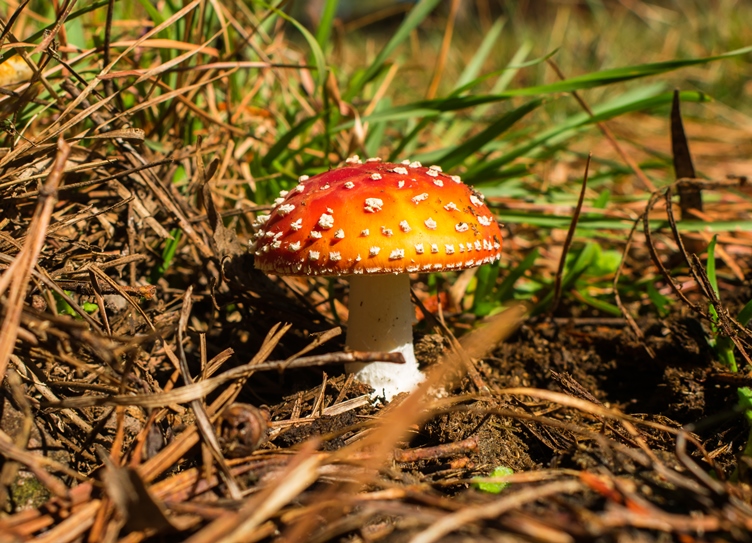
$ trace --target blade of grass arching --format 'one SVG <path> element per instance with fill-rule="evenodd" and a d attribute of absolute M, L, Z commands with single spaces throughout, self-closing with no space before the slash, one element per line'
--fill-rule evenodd
<path fill-rule="evenodd" d="M 262 3 L 263 6 L 271 12 L 280 17 L 295 27 L 303 36 L 310 49 L 316 69 L 316 88 L 323 89 L 326 81 L 326 59 L 316 38 L 303 25 L 283 11 L 275 7 L 268 4 Z"/>
<path fill-rule="evenodd" d="M 610 119 L 626 113 L 650 109 L 670 103 L 673 98 L 673 93 L 663 93 L 656 96 L 633 100 L 625 103 L 619 99 L 616 104 L 608 104 L 595 109 L 593 117 L 580 113 L 572 116 L 553 128 L 497 158 L 479 163 L 468 169 L 464 177 L 469 183 L 476 183 L 493 178 L 493 172 L 517 158 L 528 154 L 544 145 L 549 146 L 557 144 L 564 140 L 577 134 L 579 129 L 596 123 L 600 121 Z M 685 101 L 701 102 L 708 99 L 704 94 L 692 91 L 683 93 Z"/>
<path fill-rule="evenodd" d="M 315 68 L 317 72 L 317 88 L 322 89 L 326 80 L 327 74 L 327 67 L 325 58 L 322 49 L 314 36 L 301 24 L 295 19 L 291 17 L 284 12 L 274 7 L 267 6 L 271 11 L 291 24 L 301 33 L 311 51 L 314 61 Z"/>
<path fill-rule="evenodd" d="M 316 40 L 320 48 L 323 50 L 329 41 L 331 34 L 331 32 L 339 3 L 339 0 L 326 0 L 322 9 L 318 27 L 316 30 Z"/>
<path fill-rule="evenodd" d="M 486 145 L 508 130 L 512 125 L 525 116 L 536 109 L 543 103 L 543 99 L 536 99 L 528 102 L 504 115 L 498 120 L 476 135 L 460 144 L 447 149 L 444 154 L 435 160 L 445 169 L 451 169 L 463 163 L 467 157 L 475 153 L 483 150 Z"/>
<path fill-rule="evenodd" d="M 368 68 L 364 71 L 359 73 L 351 80 L 350 85 L 345 94 L 344 99 L 349 102 L 360 93 L 364 86 L 369 82 L 383 69 L 384 65 L 389 57 L 399 45 L 408 39 L 411 32 L 434 10 L 441 0 L 419 0 L 387 43 L 381 50 Z"/>
<path fill-rule="evenodd" d="M 404 105 L 394 107 L 362 118 L 362 122 L 391 121 L 409 119 L 445 112 L 452 112 L 507 100 L 511 98 L 509 91 L 504 93 L 489 95 L 452 96 L 445 98 L 428 101 L 419 101 Z M 645 88 L 640 88 L 628 92 L 607 104 L 595 109 L 597 113 L 604 114 L 604 109 L 610 105 L 615 109 L 617 105 L 625 107 L 624 111 L 632 111 L 627 105 L 622 103 L 628 96 L 634 101 L 638 100 L 638 97 L 647 99 Z M 692 91 L 683 91 L 682 99 L 688 101 L 698 101 L 698 96 L 706 97 L 703 93 Z M 578 114 L 570 118 L 580 121 L 567 129 L 579 125 L 590 118 L 587 114 Z M 354 121 L 349 121 L 336 126 L 335 131 L 343 131 L 352 128 Z M 664 94 L 651 107 L 665 104 Z M 659 84 L 647 87 L 654 91 L 659 85 L 662 89 L 665 85 Z M 610 118 L 606 116 L 596 117 L 596 120 Z M 656 100 L 656 95 L 651 97 Z"/>
<path fill-rule="evenodd" d="M 464 135 L 477 124 L 472 121 L 458 122 L 456 116 L 434 114 L 424 118 L 412 129 L 402 139 L 390 155 L 389 160 L 394 160 L 401 155 L 404 150 L 416 144 L 417 138 L 427 126 L 436 121 L 437 118 L 446 118 L 451 127 L 440 137 L 444 146 L 451 142 L 462 140 Z M 529 52 L 532 45 L 528 43 L 519 49 L 506 69 L 501 71 L 498 79 L 492 90 L 492 95 L 503 91 L 519 69 L 518 65 Z M 482 77 L 475 78 L 466 83 L 457 86 L 449 98 L 461 95 L 494 74 L 490 74 Z M 493 103 L 487 103 L 474 108 L 473 114 L 474 118 L 481 118 Z M 543 62 L 542 58 L 533 62 Z M 431 162 L 437 162 L 432 157 Z"/>
<path fill-rule="evenodd" d="M 432 112 L 452 111 L 505 100 L 520 96 L 537 96 L 545 94 L 564 93 L 607 85 L 656 75 L 681 68 L 734 57 L 752 52 L 752 46 L 719 55 L 693 59 L 679 60 L 606 70 L 575 77 L 549 84 L 515 89 L 492 95 L 455 96 L 444 99 L 418 101 L 408 105 L 396 107 L 382 114 L 387 119 L 409 117 L 409 112 L 420 112 L 420 114 L 428 114 Z M 693 101 L 690 97 L 702 93 L 686 93 L 686 100 Z M 684 102 L 685 91 L 680 96 Z M 343 129 L 348 127 L 343 125 Z"/>

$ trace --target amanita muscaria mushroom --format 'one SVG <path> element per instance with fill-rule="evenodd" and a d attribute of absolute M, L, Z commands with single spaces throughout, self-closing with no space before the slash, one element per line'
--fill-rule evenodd
<path fill-rule="evenodd" d="M 423 378 L 413 352 L 412 331 L 414 312 L 410 298 L 409 273 L 459 270 L 499 260 L 501 252 L 501 232 L 495 218 L 483 201 L 483 196 L 463 183 L 458 176 L 445 175 L 438 166 L 424 167 L 418 162 L 387 163 L 371 158 L 364 163 L 352 156 L 343 166 L 312 177 L 302 176 L 294 189 L 282 192 L 269 215 L 260 215 L 257 220 L 258 231 L 252 247 L 257 268 L 278 275 L 350 276 L 349 313 L 346 344 L 352 350 L 401 352 L 406 360 L 404 366 L 387 363 L 349 364 L 346 370 L 355 373 L 360 381 L 370 385 L 387 400 L 399 393 L 412 390 Z"/>

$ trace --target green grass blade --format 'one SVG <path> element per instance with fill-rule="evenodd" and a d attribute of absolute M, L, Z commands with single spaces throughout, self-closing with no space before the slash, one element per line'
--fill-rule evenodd
<path fill-rule="evenodd" d="M 500 270 L 499 262 L 498 261 L 492 264 L 479 267 L 476 273 L 476 286 L 473 299 L 473 304 L 471 310 L 476 317 L 482 317 L 488 315 L 492 310 L 500 305 L 495 297 L 492 296 L 495 284 L 498 278 Z"/>
<path fill-rule="evenodd" d="M 323 50 L 329 41 L 333 24 L 339 3 L 339 0 L 325 0 L 316 34 L 316 40 L 320 48 Z"/>
<path fill-rule="evenodd" d="M 261 161 L 261 165 L 267 169 L 284 151 L 288 150 L 291 141 L 306 130 L 318 120 L 319 120 L 322 114 L 312 117 L 306 118 L 293 127 L 280 138 L 268 151 Z M 294 155 L 295 151 L 290 152 Z"/>
<path fill-rule="evenodd" d="M 716 270 L 715 249 L 717 242 L 717 235 L 714 235 L 709 244 L 707 250 L 707 260 L 706 271 L 709 282 L 717 298 L 719 296 L 719 292 L 717 282 Z"/>
<path fill-rule="evenodd" d="M 158 25 L 163 23 L 167 19 L 163 15 L 150 0 L 137 0 L 142 7 L 147 13 L 151 20 Z"/>
<path fill-rule="evenodd" d="M 468 63 L 458 79 L 454 88 L 457 89 L 469 84 L 476 79 L 487 58 L 497 41 L 505 24 L 505 20 L 501 19 L 497 19 L 483 39 L 477 50 Z"/>
<path fill-rule="evenodd" d="M 515 159 L 528 154 L 540 147 L 554 145 L 576 134 L 581 128 L 631 112 L 646 110 L 671 103 L 673 99 L 673 93 L 662 93 L 655 96 L 634 99 L 625 103 L 621 100 L 596 108 L 593 118 L 586 114 L 578 114 L 571 117 L 564 122 L 497 158 L 480 163 L 466 172 L 464 177 L 467 182 L 474 183 L 492 179 L 494 171 Z M 708 98 L 702 93 L 690 91 L 681 93 L 683 102 L 702 102 Z"/>
<path fill-rule="evenodd" d="M 444 169 L 449 169 L 454 168 L 463 162 L 466 158 L 472 154 L 482 150 L 487 144 L 505 132 L 516 122 L 537 108 L 543 103 L 543 99 L 536 99 L 528 102 L 501 117 L 501 118 L 476 135 L 462 143 L 447 150 L 446 154 L 437 159 Z"/>
<path fill-rule="evenodd" d="M 750 300 L 743 308 L 738 315 L 737 320 L 741 325 L 746 327 L 752 319 L 752 300 Z"/>
<path fill-rule="evenodd" d="M 539 249 L 535 248 L 527 254 L 523 260 L 515 267 L 509 271 L 505 278 L 497 290 L 497 296 L 499 301 L 504 301 L 510 298 L 511 296 L 512 289 L 517 280 L 523 276 L 526 272 L 532 268 L 539 255 Z"/>
<path fill-rule="evenodd" d="M 317 72 L 317 88 L 323 88 L 327 75 L 327 66 L 324 54 L 316 38 L 300 23 L 295 19 L 291 17 L 283 11 L 274 7 L 268 6 L 271 11 L 291 24 L 300 32 L 306 41 L 310 49 L 314 60 L 314 64 Z"/>
<path fill-rule="evenodd" d="M 401 43 L 408 39 L 411 32 L 434 10 L 441 0 L 420 0 L 409 13 L 403 22 L 391 38 L 384 46 L 378 54 L 372 63 L 365 71 L 358 74 L 351 80 L 351 84 L 348 90 L 345 94 L 345 100 L 350 101 L 359 94 L 363 87 L 375 77 L 383 68 L 388 58 Z"/>
<path fill-rule="evenodd" d="M 577 297 L 582 301 L 594 308 L 606 314 L 618 317 L 622 316 L 621 310 L 617 306 L 591 296 L 578 289 L 577 293 Z"/>

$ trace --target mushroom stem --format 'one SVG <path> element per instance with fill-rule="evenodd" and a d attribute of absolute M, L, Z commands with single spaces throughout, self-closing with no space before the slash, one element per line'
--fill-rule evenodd
<path fill-rule="evenodd" d="M 412 325 L 414 318 L 414 311 L 410 298 L 410 283 L 408 274 L 366 275 L 350 275 L 349 316 L 346 344 L 352 350 L 401 352 L 405 359 L 405 364 L 399 365 L 383 362 L 346 364 L 347 373 L 355 373 L 358 379 L 374 388 L 376 396 L 384 396 L 388 402 L 394 395 L 414 389 L 424 378 L 418 367 L 413 348 L 412 333 Z"/>

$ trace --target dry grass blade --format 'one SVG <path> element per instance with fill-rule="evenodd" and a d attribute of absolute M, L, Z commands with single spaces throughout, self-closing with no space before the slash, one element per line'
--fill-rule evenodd
<path fill-rule="evenodd" d="M 561 298 L 562 284 L 567 255 L 572 242 L 584 201 L 587 185 L 588 174 L 593 153 L 589 153 L 587 159 L 579 196 L 572 218 L 567 235 L 562 248 L 562 253 L 555 278 L 554 295 L 548 312 L 553 315 L 558 307 Z"/>
<path fill-rule="evenodd" d="M 582 482 L 576 481 L 559 481 L 517 491 L 488 504 L 474 507 L 469 507 L 444 517 L 425 530 L 409 540 L 410 543 L 432 543 L 439 540 L 446 535 L 472 522 L 483 519 L 493 519 L 509 511 L 525 504 L 557 494 L 568 494 L 584 490 Z"/>
<path fill-rule="evenodd" d="M 230 470 L 220 449 L 220 445 L 208 414 L 201 399 L 191 400 L 191 407 L 196 418 L 196 425 L 202 437 L 212 456 L 219 466 L 224 479 L 232 498 L 236 500 L 241 499 L 242 495 L 238 484 Z M 180 369 L 186 386 L 191 386 L 194 382 L 191 376 L 184 350 L 184 335 L 192 305 L 191 297 L 194 289 L 189 286 L 183 297 L 183 304 L 178 325 L 178 340 L 177 344 Z"/>
<path fill-rule="evenodd" d="M 53 166 L 40 194 L 40 196 L 24 247 L 15 260 L 0 278 L 0 297 L 7 291 L 6 311 L 0 329 L 0 382 L 4 377 L 8 362 L 15 345 L 24 299 L 32 270 L 35 266 L 45 240 L 53 209 L 57 201 L 57 189 L 62 180 L 66 161 L 70 153 L 70 147 L 62 137 L 58 141 L 58 149 Z"/>
<path fill-rule="evenodd" d="M 321 460 L 314 452 L 317 445 L 315 440 L 306 444 L 283 473 L 279 475 L 279 479 L 275 484 L 267 486 L 261 493 L 248 499 L 237 513 L 219 519 L 195 535 L 185 541 L 188 543 L 213 543 L 218 540 L 227 543 L 238 543 L 248 540 L 253 530 L 273 515 L 282 507 L 295 498 L 318 478 L 318 467 Z"/>

